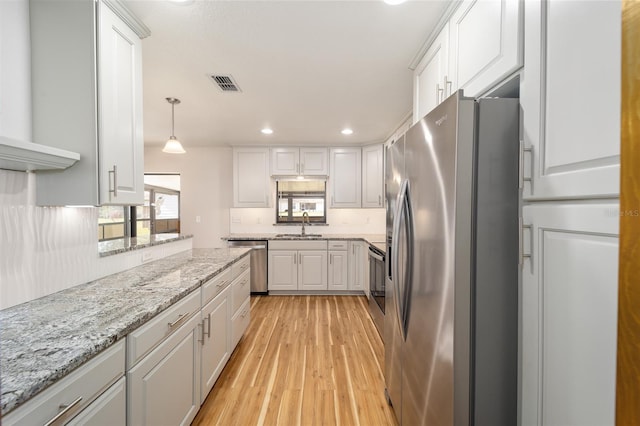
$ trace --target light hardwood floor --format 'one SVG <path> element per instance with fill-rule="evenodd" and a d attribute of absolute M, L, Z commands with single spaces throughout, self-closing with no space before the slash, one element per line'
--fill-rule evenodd
<path fill-rule="evenodd" d="M 368 313 L 367 299 L 363 296 L 259 296 L 251 298 L 251 322 L 244 336 L 192 424 L 199 425 L 397 425 L 396 419 L 384 396 L 383 360 L 384 352 L 382 342 Z"/>

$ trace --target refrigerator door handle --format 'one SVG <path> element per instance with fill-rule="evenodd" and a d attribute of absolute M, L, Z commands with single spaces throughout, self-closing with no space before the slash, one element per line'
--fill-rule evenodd
<path fill-rule="evenodd" d="M 405 180 L 401 187 L 397 201 L 396 212 L 394 219 L 391 256 L 391 266 L 392 270 L 394 295 L 396 301 L 395 308 L 397 319 L 400 326 L 402 336 L 405 341 L 406 339 L 407 321 L 406 303 L 408 298 L 407 293 L 407 270 L 400 272 L 399 255 L 400 233 L 401 229 L 408 230 L 407 223 L 411 224 L 411 220 L 407 221 L 407 213 L 410 214 L 410 209 L 407 208 L 409 182 Z M 406 245 L 405 253 L 411 254 L 411 246 L 408 240 L 414 237 L 405 231 L 405 238 L 402 239 L 402 243 Z"/>
<path fill-rule="evenodd" d="M 406 248 L 407 258 L 406 269 L 403 275 L 403 309 L 402 324 L 405 340 L 408 329 L 408 325 L 411 308 L 411 298 L 413 283 L 414 249 L 414 236 L 413 215 L 409 182 L 407 180 L 403 200 L 403 214 L 406 239 Z"/>

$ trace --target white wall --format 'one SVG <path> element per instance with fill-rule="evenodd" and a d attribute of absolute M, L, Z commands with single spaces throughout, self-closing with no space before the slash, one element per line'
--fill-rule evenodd
<path fill-rule="evenodd" d="M 98 208 L 36 207 L 33 202 L 35 191 L 35 174 L 29 173 L 0 170 L 0 310 L 15 305 L 143 264 L 141 255 L 149 253 L 151 261 L 192 248 L 190 239 L 101 258 L 98 253 Z"/>
<path fill-rule="evenodd" d="M 308 233 L 331 234 L 384 234 L 386 224 L 385 209 L 327 209 L 327 220 L 328 226 L 314 226 L 306 228 Z M 230 232 L 234 234 L 251 233 L 297 233 L 301 231 L 301 226 L 274 226 L 275 220 L 275 208 L 230 208 Z"/>
<path fill-rule="evenodd" d="M 181 177 L 181 233 L 193 235 L 193 248 L 217 248 L 226 246 L 220 238 L 229 234 L 229 210 L 232 204 L 232 148 L 220 147 L 186 147 L 186 154 L 167 154 L 162 152 L 160 146 L 145 146 L 145 173 L 179 173 Z"/>

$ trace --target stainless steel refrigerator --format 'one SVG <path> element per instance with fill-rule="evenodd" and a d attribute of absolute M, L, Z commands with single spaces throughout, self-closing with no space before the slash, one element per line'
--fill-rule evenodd
<path fill-rule="evenodd" d="M 385 376 L 387 396 L 401 425 L 517 425 L 518 273 L 518 141 L 518 99 L 467 99 L 458 91 L 409 129 L 406 135 L 388 148 L 386 168 L 387 226 L 387 245 L 385 295 Z"/>

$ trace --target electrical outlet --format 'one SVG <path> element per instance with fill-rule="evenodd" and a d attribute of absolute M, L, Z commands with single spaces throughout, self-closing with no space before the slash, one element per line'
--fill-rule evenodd
<path fill-rule="evenodd" d="M 148 251 L 143 251 L 141 261 L 144 263 L 153 260 L 153 253 Z"/>
<path fill-rule="evenodd" d="M 233 216 L 232 219 L 232 223 L 237 223 L 237 224 L 241 223 L 241 218 L 238 216 Z"/>
<path fill-rule="evenodd" d="M 256 218 L 256 223 L 259 224 L 263 223 L 262 222 L 261 218 L 259 217 Z"/>
<path fill-rule="evenodd" d="M 195 222 L 197 223 L 201 223 L 201 216 L 199 215 L 198 214 L 195 218 Z"/>

